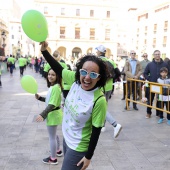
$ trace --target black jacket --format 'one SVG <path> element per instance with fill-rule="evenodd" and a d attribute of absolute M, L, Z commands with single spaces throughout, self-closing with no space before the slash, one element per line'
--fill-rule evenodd
<path fill-rule="evenodd" d="M 162 67 L 166 67 L 168 70 L 168 66 L 167 63 L 165 63 L 161 58 L 161 61 L 159 62 L 155 62 L 154 58 L 153 61 L 149 63 L 148 64 L 145 69 L 144 71 L 144 75 L 145 79 L 151 82 L 157 82 L 157 80 L 160 76 L 160 70 Z M 170 71 L 169 69 L 168 71 Z"/>

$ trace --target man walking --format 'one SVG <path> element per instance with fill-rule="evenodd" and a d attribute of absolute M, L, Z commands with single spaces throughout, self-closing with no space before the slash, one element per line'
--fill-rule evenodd
<path fill-rule="evenodd" d="M 113 126 L 114 130 L 114 137 L 117 138 L 119 134 L 122 129 L 122 126 L 116 122 L 110 113 L 107 110 L 106 117 L 106 121 L 107 121 Z M 96 47 L 97 53 L 96 51 L 97 56 L 107 63 L 108 62 L 110 62 L 112 66 L 115 70 L 115 75 L 116 73 L 116 65 L 113 61 L 108 59 L 108 58 L 105 57 L 106 49 L 103 45 L 98 45 L 100 46 Z M 108 102 L 110 96 L 112 91 L 113 78 L 112 78 L 108 79 L 108 80 L 105 86 L 105 93 L 106 101 Z M 104 132 L 106 128 L 105 129 L 105 125 L 102 129 L 102 132 Z"/>

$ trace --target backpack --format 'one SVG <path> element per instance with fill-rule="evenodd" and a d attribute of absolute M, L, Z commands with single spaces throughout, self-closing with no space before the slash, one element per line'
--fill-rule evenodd
<path fill-rule="evenodd" d="M 109 74 L 108 73 L 107 78 L 114 78 L 115 76 L 115 70 L 111 62 L 107 60 L 105 62 L 107 66 Z"/>
<path fill-rule="evenodd" d="M 8 65 L 11 66 L 12 64 L 11 60 L 9 63 L 8 61 Z"/>

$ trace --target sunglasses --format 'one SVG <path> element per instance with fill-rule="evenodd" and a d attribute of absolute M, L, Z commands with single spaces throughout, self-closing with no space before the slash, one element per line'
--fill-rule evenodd
<path fill-rule="evenodd" d="M 130 54 L 136 55 L 136 53 L 132 53 Z"/>
<path fill-rule="evenodd" d="M 142 56 L 145 57 L 147 57 L 147 55 Z"/>
<path fill-rule="evenodd" d="M 89 75 L 91 79 L 95 79 L 99 77 L 100 74 L 93 72 L 88 73 L 87 71 L 83 69 L 80 69 L 79 71 L 81 76 L 85 76 L 84 77 L 88 75 L 89 73 Z"/>

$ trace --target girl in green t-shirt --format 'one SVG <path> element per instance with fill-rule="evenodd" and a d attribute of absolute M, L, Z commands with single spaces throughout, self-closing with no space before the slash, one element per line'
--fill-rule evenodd
<path fill-rule="evenodd" d="M 49 89 L 47 94 L 45 98 L 37 94 L 35 94 L 35 98 L 41 101 L 42 101 L 46 102 L 46 106 L 45 110 L 41 111 L 43 112 L 37 116 L 36 120 L 37 122 L 41 122 L 45 120 L 46 118 L 46 123 L 49 136 L 50 150 L 51 154 L 52 155 L 47 158 L 43 159 L 43 163 L 50 164 L 58 164 L 58 162 L 56 156 L 62 156 L 62 152 L 59 147 L 59 139 L 57 134 L 56 136 L 57 130 L 57 125 L 61 124 L 62 122 L 62 111 L 60 107 L 61 101 L 61 97 L 62 81 L 61 77 L 59 77 L 51 68 L 48 72 L 47 79 L 47 85 Z"/>

